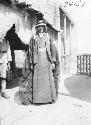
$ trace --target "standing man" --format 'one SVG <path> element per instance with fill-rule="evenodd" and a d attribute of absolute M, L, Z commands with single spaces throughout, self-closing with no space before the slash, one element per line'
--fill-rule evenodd
<path fill-rule="evenodd" d="M 7 68 L 10 68 L 10 62 L 9 61 L 13 60 L 11 58 L 11 54 L 9 42 L 3 37 L 1 38 L 0 39 L 0 76 L 1 82 L 0 80 L 1 84 L 1 96 L 5 98 L 5 99 L 9 99 L 11 97 L 7 95 L 6 92 L 6 74 Z"/>
<path fill-rule="evenodd" d="M 53 50 L 49 48 L 51 48 L 50 43 L 49 34 L 48 36 L 46 24 L 43 20 L 40 20 L 36 26 L 36 34 L 31 38 L 30 43 L 30 52 L 32 56 L 31 55 L 32 59 L 31 57 L 34 67 L 34 68 L 32 76 L 33 76 L 32 79 L 32 103 L 36 103 L 39 104 L 37 103 L 43 104 L 52 103 L 56 102 L 57 98 L 56 90 L 52 71 L 52 66 L 55 65 L 54 62 L 56 60 L 55 58 L 53 59 L 51 55 L 52 52 L 50 51 Z"/>

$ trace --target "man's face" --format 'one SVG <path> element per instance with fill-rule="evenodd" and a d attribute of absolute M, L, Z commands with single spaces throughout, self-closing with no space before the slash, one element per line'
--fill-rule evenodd
<path fill-rule="evenodd" d="M 44 31 L 44 26 L 38 26 L 38 29 L 39 33 L 43 33 Z"/>

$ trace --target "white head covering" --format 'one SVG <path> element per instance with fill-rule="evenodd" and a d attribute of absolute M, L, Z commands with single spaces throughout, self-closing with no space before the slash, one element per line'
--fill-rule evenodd
<path fill-rule="evenodd" d="M 46 23 L 42 20 L 40 20 L 36 25 L 36 27 L 41 26 L 45 26 L 46 28 Z"/>

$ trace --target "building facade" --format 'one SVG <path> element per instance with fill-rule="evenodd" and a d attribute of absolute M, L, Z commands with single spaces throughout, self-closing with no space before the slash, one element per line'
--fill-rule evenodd
<path fill-rule="evenodd" d="M 8 20 L 4 29 L 5 30 L 1 30 L 1 35 L 2 33 L 2 31 L 6 34 L 11 28 L 14 23 L 15 27 L 15 34 L 17 35 L 16 41 L 15 38 L 11 40 L 11 41 L 15 47 L 14 48 L 13 52 L 15 55 L 14 61 L 15 61 L 17 66 L 20 67 L 22 67 L 26 56 L 26 51 L 27 45 L 28 45 L 31 38 L 31 36 L 35 34 L 35 28 L 36 24 L 40 19 L 44 19 L 47 23 L 47 29 L 48 33 L 55 42 L 58 47 L 59 56 L 60 60 L 61 68 L 60 70 L 63 72 L 68 72 L 70 71 L 71 59 L 72 53 L 71 42 L 71 33 L 73 26 L 73 24 L 71 20 L 67 14 L 60 6 L 59 2 L 56 0 L 39 0 L 41 1 L 35 0 L 30 0 L 32 1 L 26 0 L 14 0 L 16 1 L 11 2 L 11 6 L 7 6 L 6 4 L 1 3 L 3 6 L 4 7 L 0 10 L 3 10 L 4 13 L 3 14 L 5 16 L 7 15 L 8 19 L 7 17 Z M 19 57 L 21 57 L 21 62 L 17 62 L 19 61 Z M 10 17 L 10 14 L 12 15 L 14 15 Z M 3 23 L 0 20 L 1 24 Z M 20 53 L 20 56 L 17 55 Z M 10 18 L 12 17 L 15 19 Z M 6 10 L 8 9 L 9 11 Z M 2 11 L 0 12 L 2 13 Z"/>

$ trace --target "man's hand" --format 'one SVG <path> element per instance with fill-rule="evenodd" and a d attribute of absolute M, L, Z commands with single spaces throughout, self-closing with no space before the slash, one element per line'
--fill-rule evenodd
<path fill-rule="evenodd" d="M 55 67 L 55 64 L 53 62 L 52 64 L 52 69 L 56 68 Z"/>

